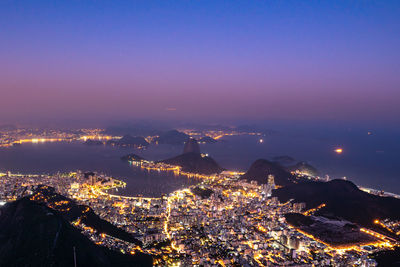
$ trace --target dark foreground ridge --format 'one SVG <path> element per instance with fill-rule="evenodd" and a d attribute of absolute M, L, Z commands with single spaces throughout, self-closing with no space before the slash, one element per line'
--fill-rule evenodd
<path fill-rule="evenodd" d="M 140 245 L 142 243 L 131 234 L 115 226 L 107 221 L 100 218 L 89 206 L 83 205 L 78 205 L 75 201 L 56 193 L 53 188 L 45 186 L 39 186 L 31 197 L 29 198 L 39 204 L 42 204 L 53 209 L 66 220 L 70 222 L 76 221 L 78 219 L 87 226 L 91 227 L 101 233 L 104 233 L 122 240 Z"/>
<path fill-rule="evenodd" d="M 396 267 L 400 266 L 400 246 L 396 246 L 393 250 L 386 250 L 378 252 L 373 254 L 372 257 L 373 258 L 378 262 L 378 266 L 385 266 Z"/>
<path fill-rule="evenodd" d="M 0 209 L 0 266 L 74 266 L 74 247 L 75 249 L 77 266 L 152 266 L 152 257 L 144 254 L 127 255 L 96 245 L 92 242 L 77 229 L 72 226 L 59 212 L 35 201 L 29 199 L 29 197 L 25 197 L 7 204 Z"/>
<path fill-rule="evenodd" d="M 214 159 L 210 157 L 201 155 L 200 153 L 191 153 L 187 153 L 168 159 L 159 162 L 182 167 L 182 171 L 187 172 L 208 175 L 217 173 L 221 173 L 224 169 L 218 165 Z"/>
<path fill-rule="evenodd" d="M 273 191 L 273 196 L 278 197 L 279 201 L 284 202 L 294 198 L 294 202 L 302 202 L 306 203 L 306 209 L 314 208 L 324 203 L 326 206 L 317 211 L 316 215 L 331 217 L 338 217 L 358 224 L 365 227 L 376 227 L 373 220 L 387 218 L 399 221 L 400 217 L 399 209 L 400 205 L 400 199 L 388 197 L 381 197 L 367 193 L 359 189 L 356 185 L 349 181 L 341 180 L 333 180 L 329 182 L 304 182 L 277 189 Z"/>
<path fill-rule="evenodd" d="M 263 159 L 259 159 L 252 164 L 249 169 L 245 174 L 241 176 L 241 179 L 245 179 L 249 181 L 256 181 L 261 184 L 267 184 L 267 178 L 270 174 L 274 175 L 276 185 L 283 186 L 291 185 L 295 179 L 293 175 L 282 167 L 282 166 L 277 163 L 273 162 Z"/>

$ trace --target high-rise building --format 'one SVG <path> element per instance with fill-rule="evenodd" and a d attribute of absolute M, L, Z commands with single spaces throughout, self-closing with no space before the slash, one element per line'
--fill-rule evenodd
<path fill-rule="evenodd" d="M 293 203 L 293 212 L 300 213 L 304 208 L 305 210 L 306 204 L 304 202 L 300 202 L 302 203 Z"/>
<path fill-rule="evenodd" d="M 289 241 L 288 239 L 288 244 L 290 248 L 297 250 L 299 249 L 300 242 L 299 241 L 295 236 L 290 236 Z"/>
<path fill-rule="evenodd" d="M 273 186 L 275 186 L 274 177 L 274 175 L 270 174 L 268 176 L 268 185 Z"/>
<path fill-rule="evenodd" d="M 274 175 L 269 174 L 267 180 L 267 184 L 262 184 L 261 188 L 263 193 L 268 197 L 270 197 L 272 194 L 272 190 L 275 189 Z"/>

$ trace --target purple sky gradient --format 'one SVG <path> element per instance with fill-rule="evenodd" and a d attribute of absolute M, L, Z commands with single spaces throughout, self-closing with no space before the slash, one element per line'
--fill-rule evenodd
<path fill-rule="evenodd" d="M 4 1 L 0 2 L 0 88 L 1 92 L 0 123 L 35 118 L 81 118 L 85 119 L 140 118 L 173 118 L 194 119 L 237 118 L 244 119 L 339 120 L 400 122 L 400 3 L 396 1 L 287 1 L 198 1 L 134 1 L 128 4 L 124 1 L 28 1 Z"/>

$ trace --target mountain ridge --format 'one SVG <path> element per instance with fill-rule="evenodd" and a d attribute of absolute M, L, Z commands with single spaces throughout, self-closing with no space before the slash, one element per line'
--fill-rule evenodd
<path fill-rule="evenodd" d="M 29 197 L 25 197 L 15 201 L 5 204 L 0 210 L 0 266 L 74 266 L 74 250 L 78 266 L 111 266 L 115 265 L 122 266 L 152 266 L 152 257 L 144 254 L 131 255 L 127 255 L 96 245 L 74 227 L 58 212 L 41 203 L 29 199 Z"/>

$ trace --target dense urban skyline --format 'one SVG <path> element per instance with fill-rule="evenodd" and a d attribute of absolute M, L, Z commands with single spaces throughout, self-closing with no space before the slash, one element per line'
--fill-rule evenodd
<path fill-rule="evenodd" d="M 49 119 L 140 118 L 233 118 L 311 120 L 320 119 L 397 122 L 400 111 L 398 107 L 400 70 L 398 48 L 400 44 L 400 4 L 396 1 L 340 1 L 318 2 L 275 1 L 261 2 L 220 1 L 185 2 L 181 1 L 105 2 L 1 1 L 0 6 L 0 56 L 2 63 L 0 69 L 0 86 L 3 100 L 0 109 L 0 120 L 5 122 L 40 118 Z"/>

